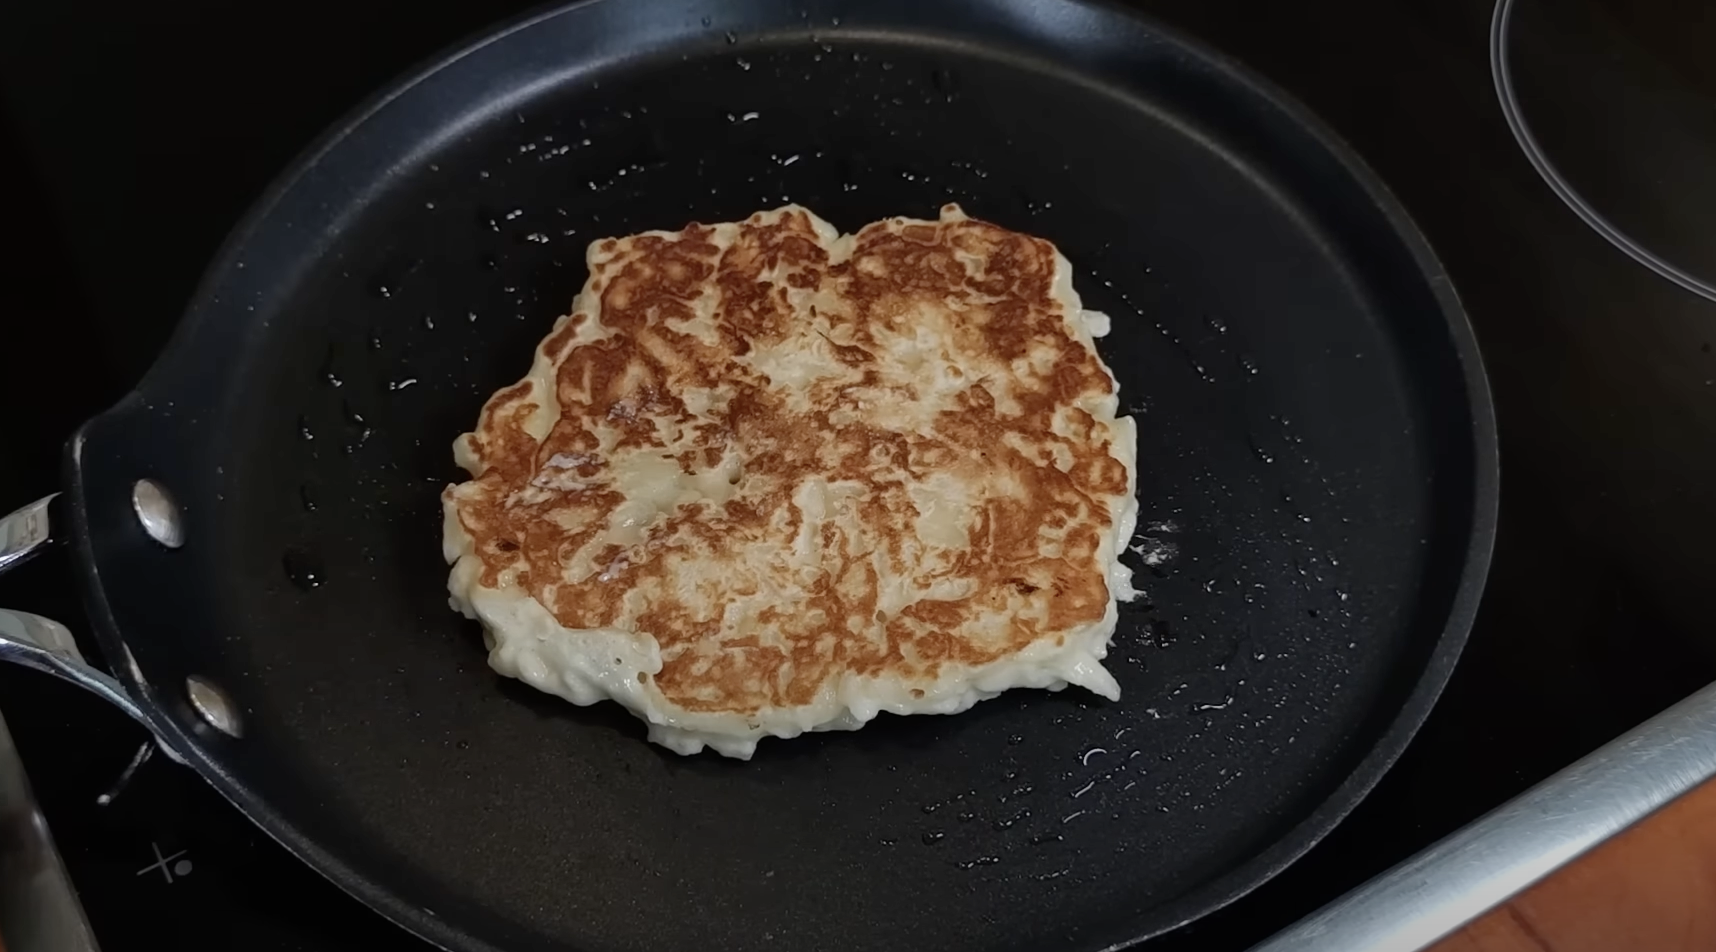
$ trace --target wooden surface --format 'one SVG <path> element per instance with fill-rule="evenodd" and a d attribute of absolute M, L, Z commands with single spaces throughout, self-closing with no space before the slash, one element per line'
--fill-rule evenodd
<path fill-rule="evenodd" d="M 1716 948 L 1716 782 L 1708 783 L 1432 948 L 1432 952 L 1713 952 Z"/>

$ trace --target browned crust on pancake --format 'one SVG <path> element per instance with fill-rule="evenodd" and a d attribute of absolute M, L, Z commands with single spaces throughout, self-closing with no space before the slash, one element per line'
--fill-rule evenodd
<path fill-rule="evenodd" d="M 796 210 L 747 220 L 724 250 L 710 226 L 600 243 L 614 258 L 594 271 L 584 300 L 599 292 L 600 316 L 575 312 L 542 346 L 555 367 L 555 394 L 535 394 L 528 380 L 494 394 L 470 440 L 476 478 L 446 492 L 483 565 L 481 586 L 520 585 L 568 629 L 615 628 L 647 633 L 659 643 L 664 666 L 652 680 L 668 701 L 690 712 L 746 712 L 809 705 L 821 690 L 846 674 L 933 683 L 947 664 L 980 667 L 1104 619 L 1110 600 L 1100 543 L 1130 485 L 1127 467 L 1112 454 L 1112 431 L 1083 408 L 1114 393 L 1114 382 L 1051 293 L 1056 254 L 1049 243 L 976 220 L 874 224 L 857 233 L 851 256 L 832 263 L 808 217 Z M 685 474 L 706 473 L 737 454 L 744 471 L 730 498 L 683 505 L 642 529 L 642 542 L 596 548 L 623 493 L 606 481 L 613 455 L 662 447 L 657 423 L 680 430 L 671 455 Z M 821 524 L 822 557 L 812 569 L 747 564 L 747 556 L 789 542 L 804 522 L 793 495 L 802 481 L 817 477 L 850 489 L 848 517 Z M 895 363 L 884 343 L 927 319 L 936 321 L 944 359 L 964 381 L 950 405 L 920 420 L 921 380 Z M 911 482 L 950 473 L 976 493 L 964 548 L 930 546 L 918 540 Z M 746 360 L 808 338 L 812 332 L 838 369 L 818 379 L 796 404 Z M 939 582 L 958 582 L 959 597 L 911 602 L 891 616 L 878 609 L 878 565 L 921 590 Z M 790 578 L 799 586 L 791 602 L 763 608 L 744 625 L 724 621 L 721 607 L 752 596 L 770 579 Z M 540 442 L 524 426 L 540 400 L 557 400 L 561 417 Z M 713 324 L 700 335 L 674 326 L 694 319 L 703 294 L 717 294 Z M 723 392 L 726 405 L 693 411 L 681 397 L 696 387 Z M 579 552 L 605 570 L 570 579 L 566 568 Z M 594 318 L 612 334 L 574 346 L 580 327 Z M 576 487 L 542 489 L 563 474 L 576 476 Z M 812 311 L 788 291 L 814 295 Z M 602 433 L 618 442 L 601 457 Z"/>

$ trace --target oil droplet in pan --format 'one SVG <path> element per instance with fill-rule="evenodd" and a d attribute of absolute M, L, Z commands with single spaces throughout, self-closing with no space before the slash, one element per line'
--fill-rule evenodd
<path fill-rule="evenodd" d="M 282 565 L 288 579 L 299 589 L 307 591 L 320 587 L 325 578 L 325 573 L 321 562 L 318 558 L 300 550 L 289 550 L 282 556 Z"/>

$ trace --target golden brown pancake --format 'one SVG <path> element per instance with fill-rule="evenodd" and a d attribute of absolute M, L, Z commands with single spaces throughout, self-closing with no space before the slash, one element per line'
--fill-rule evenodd
<path fill-rule="evenodd" d="M 581 704 L 614 698 L 651 724 L 651 739 L 688 754 L 704 747 L 747 758 L 760 737 L 860 726 L 879 713 L 953 713 L 1009 688 L 1082 686 L 1114 698 L 1119 689 L 1100 663 L 1116 620 L 1115 599 L 1132 597 L 1128 571 L 1115 560 L 1135 521 L 1133 421 L 1116 417 L 1116 383 L 1093 346 L 1108 319 L 1080 309 L 1066 262 L 1048 242 L 968 218 L 950 204 L 937 221 L 881 220 L 848 237 L 796 205 L 730 223 L 602 240 L 589 246 L 589 283 L 538 349 L 530 374 L 491 398 L 454 453 L 473 478 L 443 493 L 452 604 L 485 625 L 494 669 Z"/>

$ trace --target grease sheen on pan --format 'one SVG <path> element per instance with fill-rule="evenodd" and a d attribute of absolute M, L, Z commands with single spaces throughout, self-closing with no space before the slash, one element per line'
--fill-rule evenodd
<path fill-rule="evenodd" d="M 954 714 L 1010 688 L 1080 686 L 1114 699 L 1119 687 L 1102 665 L 1121 601 L 1135 595 L 1117 555 L 1136 523 L 1134 421 L 1117 415 L 1116 382 L 1094 347 L 1109 320 L 1080 306 L 1067 261 L 1048 242 L 968 218 L 952 204 L 934 221 L 883 219 L 849 236 L 797 205 L 756 214 L 745 221 L 592 242 L 587 285 L 539 348 L 527 376 L 489 399 L 474 430 L 455 441 L 455 458 L 474 478 L 443 492 L 452 606 L 483 624 L 493 669 L 581 705 L 612 698 L 649 723 L 649 739 L 687 755 L 707 748 L 748 759 L 761 737 L 861 727 L 881 712 Z"/>

